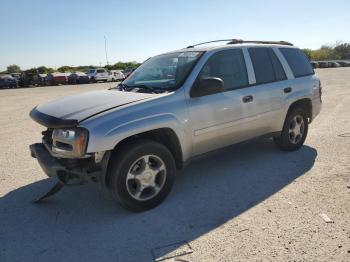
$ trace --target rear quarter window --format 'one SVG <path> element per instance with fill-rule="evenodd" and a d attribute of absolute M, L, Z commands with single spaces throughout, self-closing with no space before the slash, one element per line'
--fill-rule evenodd
<path fill-rule="evenodd" d="M 300 49 L 292 48 L 279 48 L 279 49 L 287 61 L 295 77 L 301 77 L 314 74 L 314 71 L 312 67 L 310 62 L 306 56 Z"/>

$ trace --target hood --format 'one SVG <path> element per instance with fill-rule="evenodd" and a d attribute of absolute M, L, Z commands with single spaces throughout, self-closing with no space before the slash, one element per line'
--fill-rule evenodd
<path fill-rule="evenodd" d="M 53 128 L 67 126 L 65 127 L 77 125 L 80 122 L 90 117 L 114 108 L 133 103 L 153 97 L 157 96 L 156 94 L 152 94 L 129 92 L 122 92 L 114 90 L 105 90 L 103 91 L 96 91 L 65 97 L 37 106 L 31 111 L 30 116 L 37 122 L 45 126 Z"/>

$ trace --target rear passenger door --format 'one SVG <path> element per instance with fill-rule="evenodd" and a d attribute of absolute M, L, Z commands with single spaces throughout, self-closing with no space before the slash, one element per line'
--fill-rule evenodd
<path fill-rule="evenodd" d="M 282 103 L 284 92 L 288 92 L 289 89 L 287 77 L 281 63 L 273 49 L 269 47 L 250 47 L 252 48 L 247 48 L 251 62 L 252 68 L 252 73 L 255 79 L 253 80 L 251 92 L 252 100 L 248 108 L 252 128 L 255 128 L 257 136 L 280 131 L 283 125 L 282 114 Z"/>

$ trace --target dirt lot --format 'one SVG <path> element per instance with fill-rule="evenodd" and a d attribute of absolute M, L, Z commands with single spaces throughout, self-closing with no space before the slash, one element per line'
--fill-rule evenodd
<path fill-rule="evenodd" d="M 93 185 L 67 188 L 44 203 L 36 206 L 30 202 L 43 193 L 55 182 L 46 178 L 36 161 L 29 156 L 28 145 L 40 140 L 41 127 L 29 119 L 28 114 L 31 108 L 40 103 L 62 96 L 86 91 L 106 88 L 110 84 L 48 87 L 0 91 L 0 261 L 152 261 L 156 257 L 183 250 L 177 243 L 187 241 L 194 252 L 168 261 L 350 261 L 350 68 L 318 70 L 323 86 L 323 109 L 320 116 L 312 123 L 304 148 L 297 152 L 287 153 L 278 151 L 270 140 L 261 140 L 233 146 L 196 160 L 186 169 L 180 172 L 174 189 L 166 201 L 156 209 L 140 214 L 129 213 L 117 205 L 110 196 Z M 327 224 L 319 214 L 325 214 L 335 222 Z M 168 249 L 156 249 L 168 245 Z"/>

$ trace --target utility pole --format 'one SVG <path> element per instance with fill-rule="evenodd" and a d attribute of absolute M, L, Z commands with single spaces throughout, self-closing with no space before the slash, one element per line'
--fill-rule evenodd
<path fill-rule="evenodd" d="M 104 36 L 105 44 L 105 50 L 106 64 L 109 65 L 107 51 L 107 40 L 106 36 Z"/>

